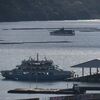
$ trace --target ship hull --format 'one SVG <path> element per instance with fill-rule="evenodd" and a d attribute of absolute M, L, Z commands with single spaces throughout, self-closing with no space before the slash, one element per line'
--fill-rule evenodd
<path fill-rule="evenodd" d="M 50 35 L 57 36 L 74 36 L 76 34 L 72 33 L 64 33 L 60 32 L 60 33 L 51 32 Z"/>
<path fill-rule="evenodd" d="M 64 71 L 66 72 L 56 72 L 56 74 L 55 74 L 52 72 L 48 74 L 47 73 L 46 71 L 45 74 L 41 73 L 43 74 L 39 73 L 40 74 L 32 73 L 26 73 L 28 74 L 20 73 L 21 74 L 17 73 L 12 73 L 11 75 L 11 71 L 2 71 L 1 73 L 4 78 L 8 80 L 24 81 L 65 81 L 66 79 L 71 77 L 72 75 L 73 74 L 67 71 L 68 72 Z"/>

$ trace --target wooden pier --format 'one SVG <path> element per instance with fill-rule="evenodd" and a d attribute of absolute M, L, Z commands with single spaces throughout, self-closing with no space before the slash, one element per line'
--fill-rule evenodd
<path fill-rule="evenodd" d="M 100 86 L 78 86 L 78 84 L 74 84 L 72 88 L 64 89 L 43 89 L 39 88 L 33 89 L 24 89 L 18 88 L 13 90 L 9 90 L 8 93 L 13 93 L 26 94 L 24 93 L 29 94 L 39 94 L 37 93 L 42 94 L 85 94 L 87 90 L 88 91 L 100 91 Z"/>
<path fill-rule="evenodd" d="M 54 89 L 20 89 L 22 88 L 19 89 L 9 90 L 8 93 L 12 93 L 25 94 L 74 94 L 74 92 L 72 88 L 70 89 L 62 89 L 58 90 Z"/>

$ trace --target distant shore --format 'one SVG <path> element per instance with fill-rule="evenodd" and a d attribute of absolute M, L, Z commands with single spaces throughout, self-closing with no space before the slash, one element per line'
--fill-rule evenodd
<path fill-rule="evenodd" d="M 42 41 L 44 42 L 40 41 L 42 42 L 6 42 L 0 43 L 1 44 L 22 44 L 35 43 L 70 43 L 72 41 Z"/>

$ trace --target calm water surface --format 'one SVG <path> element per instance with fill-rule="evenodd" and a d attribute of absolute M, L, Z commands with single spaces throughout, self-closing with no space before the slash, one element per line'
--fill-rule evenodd
<path fill-rule="evenodd" d="M 96 28 L 100 28 L 100 22 L 99 20 L 96 20 L 92 21 L 44 21 L 40 22 L 36 21 L 24 22 L 10 22 L 0 23 L 0 70 L 3 70 L 15 68 L 16 65 L 20 64 L 23 59 L 28 59 L 30 56 L 34 58 L 36 57 L 36 53 L 39 53 L 39 58 L 42 59 L 46 56 L 49 60 L 50 59 L 54 60 L 54 63 L 60 66 L 61 69 L 74 71 L 78 74 L 81 75 L 81 69 L 74 69 L 70 68 L 70 66 L 83 62 L 94 59 L 100 59 L 100 32 L 98 31 L 88 32 L 84 32 L 77 30 L 75 30 L 75 36 L 65 36 L 67 37 L 61 36 L 62 37 L 56 36 L 50 36 L 49 32 L 53 30 L 51 29 L 29 30 L 11 30 L 11 28 L 58 28 L 62 27 L 69 28 L 85 28 L 83 27 L 89 28 L 91 27 Z M 29 94 L 9 94 L 6 92 L 10 89 L 21 88 L 35 88 L 37 84 L 38 88 L 64 88 L 71 87 L 73 83 L 67 82 L 44 82 L 40 83 L 30 82 L 7 81 L 2 80 L 3 78 L 4 77 L 0 76 L 0 100 L 12 100 L 28 98 L 39 97 L 43 100 L 48 100 L 48 97 L 52 96 L 56 96 L 55 95 L 51 95 Z M 47 41 L 70 41 L 67 43 L 68 42 L 62 43 L 37 43 L 40 42 L 45 42 Z M 97 84 L 81 83 L 79 84 L 88 85 L 99 85 Z M 89 69 L 86 69 L 84 74 L 88 74 Z M 96 72 L 93 68 L 92 73 Z M 7 29 L 9 30 L 4 30 Z M 20 43 L 22 44 L 17 44 Z"/>

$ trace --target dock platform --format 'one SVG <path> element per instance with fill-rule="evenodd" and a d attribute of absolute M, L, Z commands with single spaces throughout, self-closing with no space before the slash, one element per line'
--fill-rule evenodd
<path fill-rule="evenodd" d="M 73 82 L 71 81 L 82 82 L 87 82 L 92 83 L 90 82 L 94 83 L 98 83 L 96 82 L 100 83 L 100 78 L 99 80 L 100 74 L 100 73 L 96 74 L 88 75 L 85 76 L 77 77 L 66 79 L 66 81 L 70 81 Z"/>

